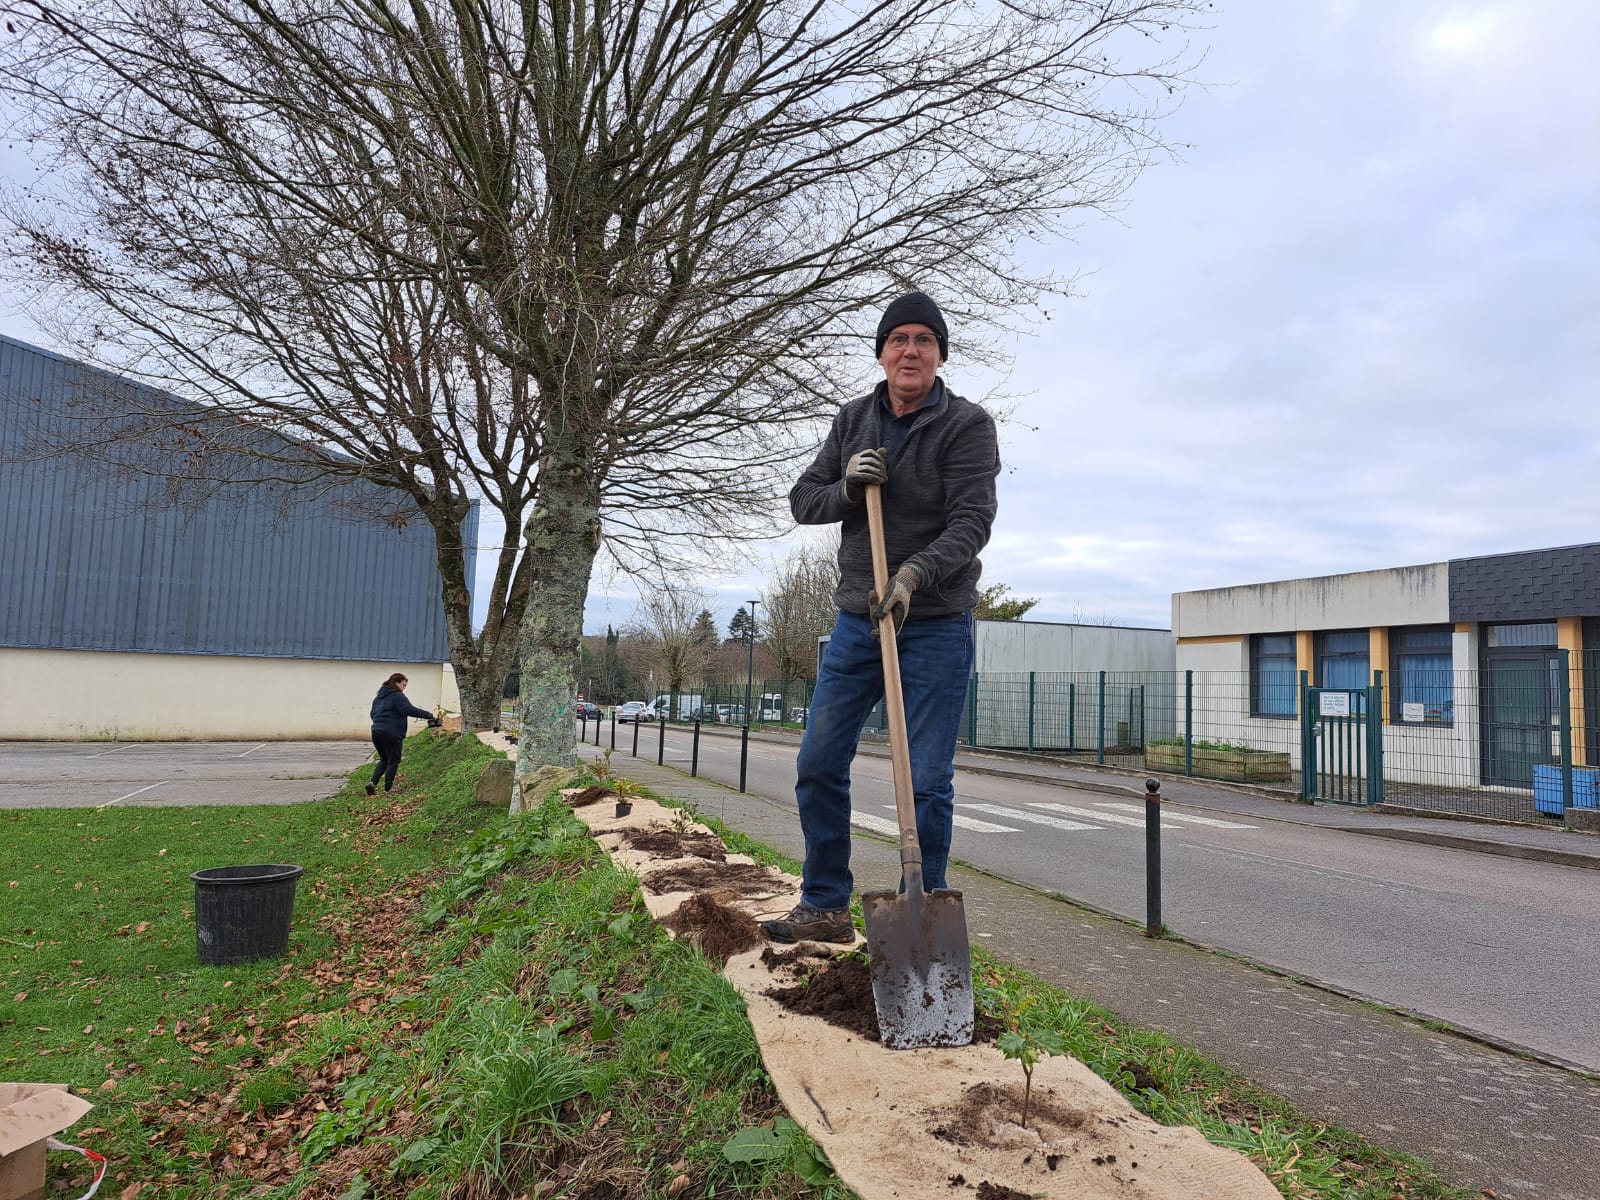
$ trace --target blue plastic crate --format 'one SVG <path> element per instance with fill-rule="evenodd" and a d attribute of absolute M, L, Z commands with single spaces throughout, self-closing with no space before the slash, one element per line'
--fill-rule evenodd
<path fill-rule="evenodd" d="M 1564 813 L 1561 768 L 1553 765 L 1534 765 L 1533 770 L 1533 788 L 1536 808 L 1539 812 L 1558 816 Z M 1576 768 L 1572 768 L 1572 797 L 1574 808 L 1597 808 L 1597 795 L 1600 791 L 1600 768 Z"/>

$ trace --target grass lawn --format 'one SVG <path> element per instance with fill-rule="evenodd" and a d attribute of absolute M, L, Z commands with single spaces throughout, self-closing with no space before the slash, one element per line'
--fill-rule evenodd
<path fill-rule="evenodd" d="M 813 1145 L 777 1104 L 737 993 L 694 951 L 665 937 L 640 906 L 631 877 L 617 872 L 558 798 L 517 820 L 473 803 L 470 786 L 490 753 L 475 740 L 428 732 L 410 740 L 397 794 L 367 799 L 355 777 L 331 800 L 290 807 L 0 812 L 7 898 L 0 1006 L 0 1077 L 69 1082 L 98 1106 L 66 1137 L 111 1156 L 110 1196 L 378 1198 L 848 1196 Z M 981 1004 L 1008 1017 L 1024 1049 L 1073 1052 L 1160 1120 L 1187 1123 L 1255 1158 L 1287 1197 L 1458 1198 L 1420 1165 L 1314 1123 L 1184 1049 L 982 956 L 975 963 Z M 305 867 L 287 957 L 242 968 L 200 968 L 195 960 L 192 869 L 255 862 L 295 862 Z M 51 1155 L 60 1182 L 81 1192 L 85 1176 L 68 1156 Z M 781 863 L 776 854 L 726 830 L 729 845 Z"/>

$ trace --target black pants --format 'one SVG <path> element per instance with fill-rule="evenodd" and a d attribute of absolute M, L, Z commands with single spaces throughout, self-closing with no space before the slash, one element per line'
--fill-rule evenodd
<path fill-rule="evenodd" d="M 403 737 L 373 731 L 372 741 L 378 755 L 379 760 L 372 775 L 371 784 L 375 785 L 383 778 L 384 791 L 391 791 L 401 760 L 404 741 Z"/>

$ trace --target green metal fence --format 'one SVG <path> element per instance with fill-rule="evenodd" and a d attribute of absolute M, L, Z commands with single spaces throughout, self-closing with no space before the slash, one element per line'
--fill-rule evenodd
<path fill-rule="evenodd" d="M 1089 672 L 974 675 L 969 683 L 962 741 L 972 747 L 1042 754 L 1073 761 L 1246 783 L 1315 799 L 1532 822 L 1558 820 L 1568 806 L 1595 807 L 1600 789 L 1600 651 L 1542 650 L 1487 657 L 1480 671 L 1408 670 L 1390 680 L 1376 670 L 1368 687 L 1322 687 L 1303 673 L 1297 685 L 1266 687 L 1247 672 Z"/>
<path fill-rule="evenodd" d="M 969 678 L 961 739 L 969 747 L 1038 754 L 1078 762 L 1249 784 L 1311 799 L 1541 823 L 1559 820 L 1567 807 L 1595 807 L 1600 789 L 1600 653 L 1516 647 L 1485 656 L 1480 670 L 1442 670 L 1406 664 L 1391 677 L 1377 670 L 1366 687 L 1325 687 L 1306 675 L 1254 680 L 1247 671 L 1081 672 L 982 673 Z M 695 684 L 655 698 L 676 720 L 740 726 L 746 722 L 746 683 Z M 807 680 L 762 680 L 749 683 L 749 722 L 753 727 L 802 729 L 814 686 Z M 882 707 L 867 722 L 863 738 L 882 740 Z"/>

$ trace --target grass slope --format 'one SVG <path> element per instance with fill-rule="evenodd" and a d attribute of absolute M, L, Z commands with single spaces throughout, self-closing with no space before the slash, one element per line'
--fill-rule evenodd
<path fill-rule="evenodd" d="M 406 1198 L 847 1197 L 818 1150 L 777 1104 L 737 993 L 696 952 L 666 938 L 640 906 L 632 878 L 617 871 L 558 798 L 515 821 L 472 802 L 472 784 L 490 753 L 475 740 L 428 733 L 412 739 L 396 796 L 366 799 L 357 774 L 332 800 L 293 807 L 8 812 L 0 815 L 0 834 L 10 846 L 0 1033 L 4 1078 L 70 1082 L 99 1106 L 69 1136 L 112 1157 L 110 1194 L 122 1197 Z M 1029 1053 L 1074 1052 L 1159 1120 L 1187 1123 L 1255 1158 L 1287 1197 L 1459 1197 L 1418 1164 L 1302 1119 L 1284 1104 L 1164 1039 L 981 956 L 975 963 L 981 1004 L 1008 1020 L 1019 1065 Z M 288 957 L 242 968 L 202 968 L 195 963 L 191 869 L 270 860 L 305 866 Z M 82 1190 L 83 1173 L 59 1155 L 59 1183 Z M 782 857 L 728 831 L 729 843 L 772 862 Z"/>

